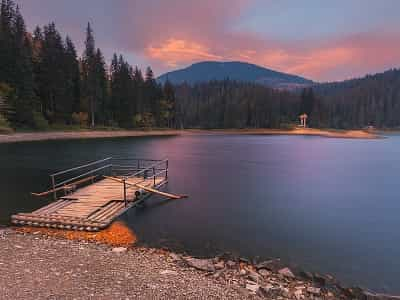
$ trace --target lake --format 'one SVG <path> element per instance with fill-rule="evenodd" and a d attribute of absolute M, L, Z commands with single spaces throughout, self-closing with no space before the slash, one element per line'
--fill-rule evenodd
<path fill-rule="evenodd" d="M 393 135 L 386 139 L 367 140 L 334 139 L 319 137 L 284 136 L 208 135 L 204 134 L 172 137 L 149 137 L 35 142 L 0 145 L 0 189 L 1 193 L 0 212 L 0 223 L 7 224 L 12 213 L 31 210 L 46 204 L 44 200 L 30 197 L 28 192 L 45 190 L 49 185 L 48 174 L 86 162 L 109 156 L 134 156 L 142 158 L 170 159 L 169 185 L 164 190 L 190 195 L 189 199 L 169 201 L 154 196 L 144 207 L 130 210 L 122 217 L 145 244 L 152 246 L 167 246 L 176 250 L 183 249 L 192 255 L 207 256 L 226 251 L 244 257 L 264 259 L 277 256 L 289 263 L 298 265 L 310 271 L 333 274 L 346 284 L 359 285 L 383 292 L 400 293 L 400 150 L 400 136 Z"/>

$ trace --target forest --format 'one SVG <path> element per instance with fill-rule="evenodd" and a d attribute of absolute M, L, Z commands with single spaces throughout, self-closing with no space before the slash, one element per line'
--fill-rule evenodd
<path fill-rule="evenodd" d="M 298 116 L 303 113 L 309 114 L 309 126 L 324 128 L 362 128 L 372 125 L 381 128 L 400 127 L 400 71 L 395 69 L 378 74 L 341 82 L 317 84 L 301 90 L 290 91 L 270 88 L 257 84 L 228 80 L 174 86 L 167 80 L 163 85 L 158 83 L 150 66 L 144 71 L 130 65 L 122 55 L 114 54 L 108 66 L 100 48 L 96 47 L 94 35 L 91 24 L 87 25 L 84 52 L 79 56 L 72 40 L 67 36 L 63 37 L 53 22 L 35 29 L 32 33 L 27 31 L 23 16 L 13 0 L 2 0 L 0 15 L 0 128 L 43 130 L 51 128 L 99 128 L 103 127 L 132 128 L 289 128 L 298 123 Z"/>
<path fill-rule="evenodd" d="M 79 58 L 73 42 L 68 36 L 62 37 L 54 23 L 50 23 L 42 28 L 37 26 L 33 33 L 27 32 L 25 22 L 18 6 L 11 0 L 2 0 L 0 15 L 0 127 L 46 129 L 53 125 L 74 125 L 86 127 L 107 126 L 128 128 L 139 127 L 174 127 L 175 100 L 173 87 L 168 82 L 162 86 L 156 82 L 152 69 L 148 67 L 143 75 L 141 70 L 133 67 L 120 55 L 114 54 L 110 67 L 107 66 L 101 50 L 95 46 L 94 34 L 90 24 L 87 24 L 85 46 L 83 53 Z"/>

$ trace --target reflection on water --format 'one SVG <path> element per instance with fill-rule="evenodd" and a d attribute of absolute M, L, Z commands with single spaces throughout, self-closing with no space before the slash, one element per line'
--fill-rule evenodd
<path fill-rule="evenodd" d="M 189 200 L 167 201 L 158 197 L 152 197 L 144 207 L 128 211 L 122 218 L 138 235 L 140 241 L 152 246 L 167 245 L 176 249 L 184 249 L 194 255 L 211 255 L 224 251 L 243 256 L 264 258 L 279 257 L 290 263 L 297 264 L 313 271 L 333 274 L 348 284 L 358 284 L 382 291 L 400 292 L 400 261 L 397 257 L 400 252 L 399 184 L 397 176 L 400 172 L 400 137 L 395 136 L 382 140 L 353 140 L 292 136 L 195 136 L 151 138 L 126 138 L 99 140 L 52 141 L 35 143 L 0 145 L 0 177 L 1 203 L 0 218 L 2 222 L 8 221 L 10 214 L 20 210 L 28 211 L 44 204 L 43 200 L 31 199 L 28 192 L 45 190 L 49 183 L 46 174 L 85 162 L 109 156 L 133 156 L 158 159 L 170 158 L 169 183 L 165 190 L 190 195 Z"/>

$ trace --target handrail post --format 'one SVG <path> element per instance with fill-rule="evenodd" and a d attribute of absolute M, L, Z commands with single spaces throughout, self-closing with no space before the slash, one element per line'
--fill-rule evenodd
<path fill-rule="evenodd" d="M 169 162 L 167 158 L 166 163 L 166 167 L 165 176 L 165 180 L 169 179 L 168 178 L 168 172 Z"/>
<path fill-rule="evenodd" d="M 55 188 L 55 180 L 54 175 L 51 175 L 51 178 L 52 188 L 54 192 L 53 191 L 53 196 L 54 200 L 57 200 L 57 194 Z"/>
<path fill-rule="evenodd" d="M 155 171 L 155 167 L 151 168 L 153 169 L 153 186 L 157 185 L 156 184 L 156 178 Z"/>
<path fill-rule="evenodd" d="M 125 207 L 127 206 L 127 202 L 126 189 L 126 181 L 127 180 L 123 179 L 123 185 L 124 199 Z"/>

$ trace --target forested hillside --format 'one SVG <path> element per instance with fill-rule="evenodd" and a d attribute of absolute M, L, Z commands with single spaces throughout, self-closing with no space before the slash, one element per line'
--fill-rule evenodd
<path fill-rule="evenodd" d="M 169 72 L 158 77 L 157 80 L 163 83 L 168 80 L 174 84 L 179 84 L 186 83 L 191 84 L 202 83 L 217 80 L 224 80 L 228 79 L 242 82 L 257 83 L 268 87 L 286 89 L 292 89 L 300 87 L 307 87 L 313 84 L 313 81 L 294 75 L 280 72 L 268 69 L 263 67 L 248 63 L 235 61 L 229 62 L 207 61 L 196 63 L 186 68 Z"/>
<path fill-rule="evenodd" d="M 328 116 L 328 121 L 327 125 L 331 127 L 354 128 L 360 128 L 368 125 L 372 125 L 380 128 L 385 127 L 391 128 L 400 126 L 400 70 L 394 69 L 379 74 L 371 75 L 362 78 L 333 83 L 321 84 L 314 87 L 315 92 L 322 101 L 322 105 Z"/>

